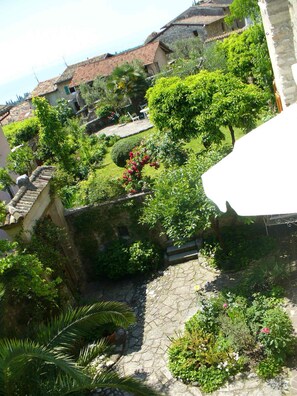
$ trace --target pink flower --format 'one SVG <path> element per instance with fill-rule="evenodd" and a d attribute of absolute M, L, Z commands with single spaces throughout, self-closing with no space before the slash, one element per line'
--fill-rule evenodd
<path fill-rule="evenodd" d="M 269 334 L 270 333 L 270 329 L 266 327 L 262 328 L 260 332 L 265 334 Z"/>
<path fill-rule="evenodd" d="M 227 309 L 228 308 L 228 304 L 226 303 L 224 303 L 223 306 L 224 309 Z"/>

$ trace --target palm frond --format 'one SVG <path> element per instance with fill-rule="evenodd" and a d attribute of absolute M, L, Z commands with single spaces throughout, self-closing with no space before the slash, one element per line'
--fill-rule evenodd
<path fill-rule="evenodd" d="M 82 391 L 87 390 L 93 390 L 101 388 L 112 389 L 117 389 L 128 392 L 134 395 L 139 396 L 160 396 L 160 393 L 150 387 L 139 381 L 131 377 L 119 377 L 116 373 L 112 372 L 108 372 L 99 374 L 91 384 L 86 383 L 81 386 L 74 386 L 66 391 L 66 387 L 63 394 L 62 392 L 61 395 L 79 395 Z"/>
<path fill-rule="evenodd" d="M 132 310 L 125 304 L 117 302 L 99 302 L 92 305 L 80 307 L 74 309 L 70 309 L 57 318 L 52 320 L 49 324 L 40 326 L 37 333 L 37 340 L 41 343 L 45 344 L 50 349 L 56 348 L 66 352 L 73 344 L 73 340 L 89 334 L 100 325 L 112 323 L 121 327 L 127 327 L 135 322 L 135 316 Z"/>
<path fill-rule="evenodd" d="M 110 346 L 105 339 L 101 339 L 95 343 L 87 345 L 86 347 L 81 350 L 79 356 L 77 360 L 77 362 L 80 366 L 84 367 L 86 366 L 97 357 L 103 354 L 108 352 L 110 348 Z"/>
<path fill-rule="evenodd" d="M 24 369 L 33 361 L 38 361 L 38 367 L 46 373 L 46 368 L 48 364 L 51 369 L 53 365 L 64 373 L 72 378 L 79 384 L 85 382 L 86 376 L 79 366 L 68 356 L 55 351 L 51 351 L 45 347 L 29 340 L 3 339 L 0 342 L 0 395 L 5 394 L 5 390 L 9 382 L 18 380 L 24 372 Z"/>

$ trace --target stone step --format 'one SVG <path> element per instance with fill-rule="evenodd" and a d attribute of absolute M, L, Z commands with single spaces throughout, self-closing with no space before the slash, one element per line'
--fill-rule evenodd
<path fill-rule="evenodd" d="M 171 256 L 179 253 L 186 252 L 191 250 L 195 250 L 200 248 L 202 241 L 199 239 L 191 241 L 190 241 L 180 246 L 173 246 L 175 245 L 169 246 L 167 247 L 166 252 L 168 256 Z"/>
<path fill-rule="evenodd" d="M 197 259 L 198 257 L 198 250 L 196 249 L 194 250 L 189 250 L 185 252 L 181 252 L 173 255 L 167 256 L 167 263 L 170 264 L 176 264 L 184 262 L 191 260 Z"/>

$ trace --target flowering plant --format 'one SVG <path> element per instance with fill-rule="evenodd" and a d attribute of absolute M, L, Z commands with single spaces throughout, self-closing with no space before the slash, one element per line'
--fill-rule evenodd
<path fill-rule="evenodd" d="M 122 178 L 124 183 L 124 187 L 129 193 L 134 194 L 144 189 L 147 180 L 143 177 L 142 172 L 144 166 L 148 164 L 156 169 L 158 169 L 160 165 L 157 161 L 152 161 L 150 156 L 145 148 L 138 148 L 129 153 L 129 157 L 130 157 L 126 164 L 126 168 L 123 174 Z"/>

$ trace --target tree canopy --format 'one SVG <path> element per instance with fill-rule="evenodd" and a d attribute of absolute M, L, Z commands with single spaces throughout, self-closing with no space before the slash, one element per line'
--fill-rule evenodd
<path fill-rule="evenodd" d="M 262 24 L 255 24 L 240 34 L 234 33 L 224 40 L 216 45 L 217 50 L 226 60 L 226 66 L 227 70 L 239 78 L 244 82 L 249 82 L 250 79 L 258 86 L 264 89 L 272 91 L 273 73 L 269 54 L 264 30 Z"/>
<path fill-rule="evenodd" d="M 198 74 L 184 79 L 177 77 L 159 79 L 154 86 L 148 90 L 147 95 L 152 120 L 160 131 L 169 131 L 174 140 L 191 138 L 198 135 L 202 136 L 207 146 L 213 142 L 217 143 L 224 138 L 220 128 L 224 126 L 228 127 L 234 144 L 234 127 L 242 128 L 246 132 L 253 128 L 260 113 L 267 101 L 267 96 L 263 91 L 253 84 L 246 84 L 232 74 L 219 71 L 213 72 L 203 71 Z"/>
<path fill-rule="evenodd" d="M 258 0 L 233 0 L 233 1 L 230 5 L 230 15 L 226 17 L 226 22 L 230 24 L 232 24 L 233 23 L 235 19 L 239 19 L 250 18 L 255 21 L 260 19 L 260 8 L 259 10 Z"/>
<path fill-rule="evenodd" d="M 151 227 L 160 222 L 167 236 L 171 239 L 177 242 L 188 239 L 197 233 L 210 227 L 213 220 L 219 213 L 215 206 L 206 196 L 203 189 L 201 176 L 207 170 L 227 154 L 227 149 L 223 150 L 212 150 L 202 153 L 196 157 L 195 155 L 191 156 L 188 161 L 184 166 L 169 169 L 163 172 L 156 181 L 153 187 L 153 195 L 147 197 L 142 218 L 142 222 L 147 224 Z"/>

